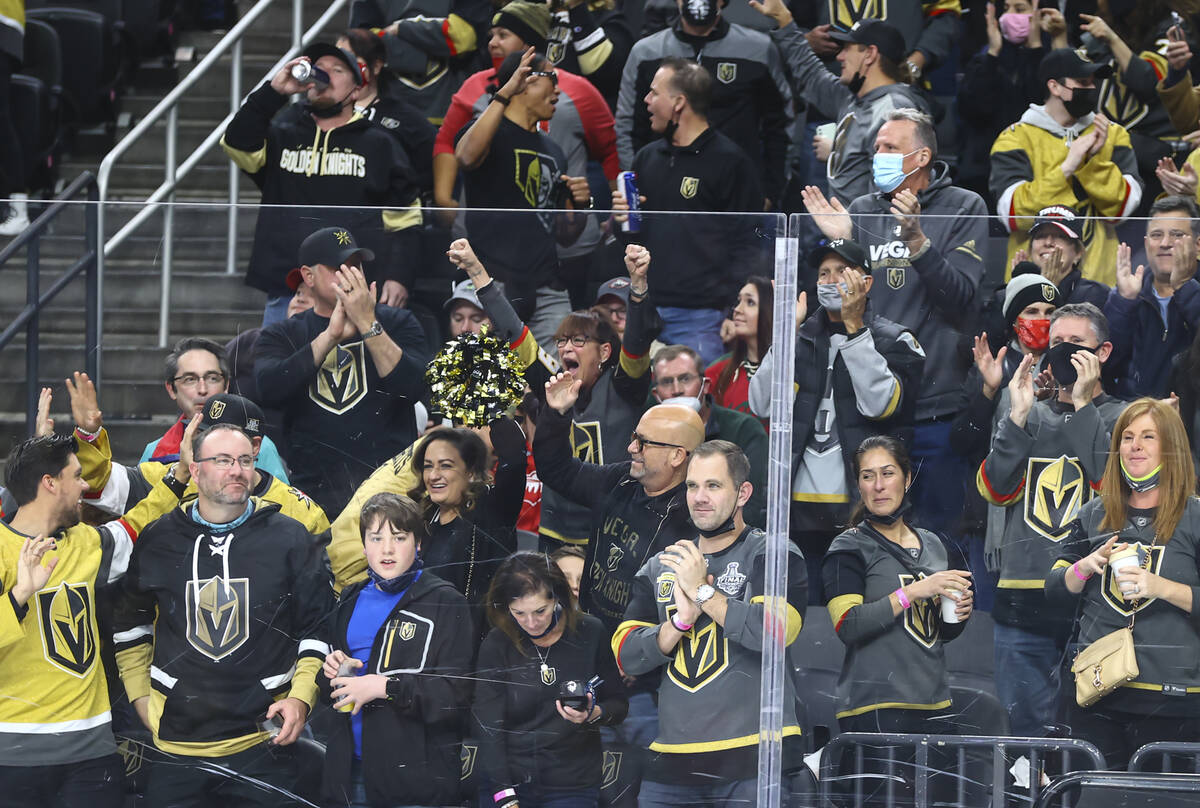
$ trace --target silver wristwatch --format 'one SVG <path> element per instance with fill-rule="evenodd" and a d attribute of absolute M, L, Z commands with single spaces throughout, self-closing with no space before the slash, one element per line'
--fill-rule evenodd
<path fill-rule="evenodd" d="M 697 589 L 696 594 L 693 600 L 697 606 L 701 606 L 712 598 L 715 594 L 715 588 L 709 584 L 703 583 Z"/>
<path fill-rule="evenodd" d="M 367 331 L 363 335 L 363 339 L 367 339 L 384 334 L 384 328 L 378 320 L 375 320 Z"/>

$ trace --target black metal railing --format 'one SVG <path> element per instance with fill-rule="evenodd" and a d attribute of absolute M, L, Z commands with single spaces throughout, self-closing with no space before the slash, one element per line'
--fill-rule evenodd
<path fill-rule="evenodd" d="M 1104 759 L 1096 747 L 1082 740 L 1071 739 L 871 733 L 841 733 L 822 749 L 820 780 L 821 806 L 908 805 L 925 808 L 935 805 L 953 805 L 959 808 L 1003 808 L 1010 805 L 1028 805 L 1042 796 L 1044 772 L 1049 777 L 1065 772 L 1104 768 Z M 1021 782 L 1009 771 L 1022 755 L 1029 765 Z"/>
<path fill-rule="evenodd" d="M 1200 775 L 1107 771 L 1079 771 L 1067 774 L 1059 778 L 1041 793 L 1033 808 L 1050 808 L 1056 799 L 1065 799 L 1072 793 L 1078 794 L 1084 805 L 1124 806 L 1129 805 L 1152 805 L 1191 806 L 1200 804 Z M 1164 795 L 1178 795 L 1173 801 L 1164 801 Z"/>
<path fill-rule="evenodd" d="M 1163 741 L 1145 744 L 1136 751 L 1131 758 L 1128 768 L 1129 772 L 1151 772 L 1170 773 L 1174 772 L 1193 773 L 1200 773 L 1200 743 L 1187 743 Z M 1159 765 L 1156 769 L 1151 767 L 1156 759 Z"/>
<path fill-rule="evenodd" d="M 64 189 L 27 228 L 0 251 L 0 268 L 22 249 L 26 249 L 26 304 L 16 318 L 0 334 L 0 351 L 24 329 L 26 337 L 26 425 L 29 435 L 34 431 L 39 392 L 39 332 L 41 311 L 82 272 L 85 276 L 85 369 L 94 380 L 99 381 L 100 359 L 99 355 L 98 280 L 97 267 L 98 239 L 97 218 L 98 188 L 95 176 L 86 170 Z M 44 293 L 40 293 L 40 254 L 41 240 L 47 229 L 74 198 L 85 190 L 88 196 L 85 210 L 85 249 L 83 255 L 68 268 Z"/>

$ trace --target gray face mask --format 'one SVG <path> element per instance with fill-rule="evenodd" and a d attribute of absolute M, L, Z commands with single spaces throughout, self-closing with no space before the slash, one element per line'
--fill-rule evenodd
<path fill-rule="evenodd" d="M 842 306 L 842 298 L 839 292 L 839 287 L 845 289 L 844 284 L 829 283 L 823 284 L 819 283 L 817 286 L 817 295 L 818 303 L 828 312 L 840 313 Z"/>
<path fill-rule="evenodd" d="M 689 396 L 675 396 L 659 402 L 663 405 L 678 405 L 687 407 L 698 413 L 702 410 L 702 403 L 700 398 Z"/>

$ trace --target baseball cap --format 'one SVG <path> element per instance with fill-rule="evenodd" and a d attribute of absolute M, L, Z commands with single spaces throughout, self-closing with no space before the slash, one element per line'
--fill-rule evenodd
<path fill-rule="evenodd" d="M 464 301 L 483 311 L 484 307 L 478 297 L 473 282 L 469 279 L 455 283 L 452 288 L 452 294 L 443 305 L 444 311 L 452 311 L 457 302 Z M 503 288 L 500 282 L 493 280 L 492 283 L 496 285 L 499 291 L 503 294 Z"/>
<path fill-rule="evenodd" d="M 606 296 L 614 296 L 618 298 L 628 305 L 631 291 L 631 283 L 628 277 L 616 277 L 607 281 L 599 287 L 594 303 L 599 303 L 602 298 Z"/>
<path fill-rule="evenodd" d="M 835 239 L 821 244 L 810 253 L 809 260 L 811 266 L 818 270 L 821 263 L 828 253 L 833 252 L 844 259 L 852 266 L 860 269 L 867 274 L 871 273 L 870 261 L 866 250 L 856 242 L 848 239 Z"/>
<path fill-rule="evenodd" d="M 1051 51 L 1041 60 L 1038 70 L 1039 82 L 1043 85 L 1050 79 L 1082 78 L 1091 77 L 1098 79 L 1110 78 L 1113 70 L 1109 64 L 1090 61 L 1083 49 L 1058 48 Z"/>
<path fill-rule="evenodd" d="M 299 264 L 311 267 L 319 264 L 336 269 L 357 253 L 365 261 L 374 260 L 375 255 L 370 249 L 359 247 L 352 233 L 343 227 L 327 227 L 310 234 L 301 244 L 299 252 Z"/>
<path fill-rule="evenodd" d="M 285 282 L 290 291 L 295 293 L 303 282 L 303 277 L 300 267 L 293 267 L 286 275 Z"/>
<path fill-rule="evenodd" d="M 898 29 L 881 19 L 864 18 L 854 23 L 852 27 L 845 31 L 830 30 L 829 36 L 836 41 L 844 43 L 852 43 L 867 46 L 876 46 L 881 54 L 897 65 L 904 62 L 906 53 L 904 38 Z"/>
<path fill-rule="evenodd" d="M 324 42 L 314 42 L 305 48 L 302 55 L 314 63 L 320 58 L 326 56 L 332 56 L 344 62 L 350 71 L 357 87 L 365 83 L 357 58 L 349 51 Z"/>
<path fill-rule="evenodd" d="M 1045 277 L 1039 274 L 1030 273 L 1013 277 L 1006 286 L 1002 311 L 1006 322 L 1011 325 L 1023 309 L 1032 303 L 1041 302 L 1051 303 L 1057 308 L 1063 304 L 1058 288 Z"/>
<path fill-rule="evenodd" d="M 1055 228 L 1072 240 L 1081 241 L 1081 237 L 1076 223 L 1077 215 L 1075 211 L 1067 206 L 1056 205 L 1041 209 L 1038 213 L 1034 224 L 1029 231 L 1030 239 L 1034 238 L 1039 230 L 1047 227 Z"/>
<path fill-rule="evenodd" d="M 233 394 L 219 394 L 210 397 L 204 404 L 202 429 L 207 429 L 218 424 L 229 424 L 244 430 L 251 438 L 263 436 L 264 414 L 257 404 L 241 396 Z"/>

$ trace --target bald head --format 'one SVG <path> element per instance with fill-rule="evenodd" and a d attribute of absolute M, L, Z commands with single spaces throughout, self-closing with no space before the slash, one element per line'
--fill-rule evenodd
<path fill-rule="evenodd" d="M 659 404 L 646 411 L 639 422 L 638 431 L 643 437 L 679 445 L 690 453 L 704 441 L 704 425 L 698 414 L 686 406 L 674 404 Z"/>
<path fill-rule="evenodd" d="M 631 460 L 630 476 L 640 481 L 646 492 L 653 497 L 684 483 L 689 455 L 704 441 L 704 426 L 698 414 L 690 408 L 678 405 L 656 405 L 643 414 L 628 448 Z"/>

